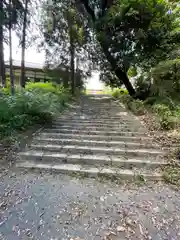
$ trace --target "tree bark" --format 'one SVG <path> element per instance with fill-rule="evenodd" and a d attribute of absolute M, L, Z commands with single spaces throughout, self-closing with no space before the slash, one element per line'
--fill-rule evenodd
<path fill-rule="evenodd" d="M 6 79 L 5 70 L 4 55 L 3 41 L 4 37 L 3 30 L 3 4 L 2 0 L 0 2 L 0 80 L 2 84 L 2 87 L 6 87 Z"/>
<path fill-rule="evenodd" d="M 112 68 L 116 75 L 123 83 L 131 96 L 134 97 L 136 93 L 136 92 L 128 77 L 126 72 L 124 71 L 119 67 L 117 65 L 116 61 L 113 56 L 112 57 L 109 51 L 108 52 L 108 47 L 104 42 L 100 41 L 99 41 L 101 45 L 103 51 L 107 59 L 111 65 Z"/>
<path fill-rule="evenodd" d="M 125 72 L 121 72 L 123 71 L 119 68 L 115 68 L 117 69 L 115 70 L 114 71 L 116 75 L 123 83 L 128 91 L 130 95 L 130 96 L 135 97 L 136 92 L 131 83 L 126 73 Z"/>
<path fill-rule="evenodd" d="M 73 29 L 72 16 L 70 16 L 70 12 L 68 12 L 68 22 L 69 32 L 70 48 L 70 68 L 71 72 L 70 76 L 71 82 L 71 92 L 73 96 L 75 92 L 75 66 L 74 62 L 75 56 L 75 47 L 74 42 Z"/>
<path fill-rule="evenodd" d="M 75 92 L 75 69 L 74 64 L 75 66 L 74 62 L 75 50 L 73 40 L 71 35 L 70 40 L 71 38 L 70 43 L 70 56 L 71 60 L 70 61 L 71 77 L 71 90 L 73 96 Z"/>
<path fill-rule="evenodd" d="M 23 21 L 22 39 L 22 45 L 21 60 L 21 87 L 25 88 L 26 81 L 25 80 L 25 56 L 26 40 L 26 34 L 27 20 L 27 16 L 28 4 L 28 0 L 25 0 L 24 16 Z"/>
<path fill-rule="evenodd" d="M 12 26 L 12 4 L 11 0 L 9 0 L 10 9 L 9 10 L 9 51 L 10 53 L 9 58 L 10 74 L 11 90 L 11 94 L 14 95 L 15 91 L 14 84 L 14 80 L 13 67 L 12 52 L 12 36 L 11 32 Z"/>

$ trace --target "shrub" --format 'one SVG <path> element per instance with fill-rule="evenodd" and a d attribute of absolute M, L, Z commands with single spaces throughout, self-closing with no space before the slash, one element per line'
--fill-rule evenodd
<path fill-rule="evenodd" d="M 145 113 L 145 109 L 144 102 L 140 100 L 133 100 L 129 106 L 129 109 L 136 115 L 144 115 Z"/>
<path fill-rule="evenodd" d="M 172 60 L 166 60 L 168 61 L 161 62 L 153 69 L 151 74 L 153 81 L 153 90 L 155 94 L 161 96 L 165 97 L 168 96 L 172 98 L 173 99 L 180 99 L 179 95 L 180 89 L 180 59 L 176 59 Z"/>
<path fill-rule="evenodd" d="M 38 82 L 34 83 L 32 82 L 28 82 L 26 85 L 26 89 L 29 90 L 38 90 L 36 89 L 43 91 L 43 92 L 47 92 L 51 93 L 58 94 L 61 92 L 61 88 L 63 92 L 63 87 L 57 85 L 50 82 L 42 83 L 44 82 Z"/>
<path fill-rule="evenodd" d="M 121 89 L 117 88 L 113 90 L 112 95 L 114 98 L 118 98 L 122 96 L 123 95 L 129 94 L 127 93 L 129 92 L 125 89 L 119 88 Z"/>
<path fill-rule="evenodd" d="M 65 103 L 69 97 L 68 92 L 64 90 L 61 86 L 52 86 L 52 84 L 46 83 L 42 85 L 38 83 L 31 83 L 26 89 L 22 89 L 16 92 L 15 96 L 3 95 L 0 99 L 0 133 L 1 137 L 5 136 L 10 135 L 12 131 L 17 130 L 25 129 L 27 126 L 31 125 L 36 122 L 42 123 L 52 121 L 54 115 L 58 113 L 63 107 Z"/>
<path fill-rule="evenodd" d="M 155 104 L 153 107 L 154 112 L 160 116 L 167 116 L 168 117 L 172 115 L 171 111 L 168 106 L 167 106 L 163 104 Z"/>
<path fill-rule="evenodd" d="M 153 110 L 159 118 L 159 122 L 162 129 L 166 129 L 167 130 L 174 128 L 174 127 L 176 124 L 176 120 L 173 115 L 172 112 L 168 106 L 164 104 L 156 104 L 153 106 Z"/>
<path fill-rule="evenodd" d="M 130 105 L 133 100 L 133 98 L 129 95 L 124 95 L 126 94 L 120 96 L 121 103 L 122 102 L 126 105 L 128 106 L 126 107 L 130 106 Z"/>

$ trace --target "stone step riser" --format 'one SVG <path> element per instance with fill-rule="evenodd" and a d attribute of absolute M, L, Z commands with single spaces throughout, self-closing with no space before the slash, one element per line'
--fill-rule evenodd
<path fill-rule="evenodd" d="M 112 127 L 96 126 L 80 125 L 73 125 L 75 126 L 71 125 L 72 126 L 68 125 L 53 125 L 52 124 L 51 129 L 58 129 L 56 130 L 65 129 L 71 130 L 76 129 L 83 130 L 85 129 L 89 129 L 97 131 L 126 131 L 124 132 L 128 131 L 141 132 L 145 132 L 145 129 L 138 127 L 128 127 L 120 125 L 119 127 L 114 127 L 110 126 Z"/>
<path fill-rule="evenodd" d="M 160 159 L 160 153 L 153 152 L 149 150 L 149 151 L 142 152 L 144 151 L 138 151 L 126 149 L 119 149 L 101 148 L 95 148 L 91 147 L 91 148 L 78 147 L 78 148 L 73 146 L 73 147 L 69 145 L 63 146 L 58 146 L 54 145 L 48 146 L 48 145 L 43 147 L 39 145 L 31 145 L 31 149 L 39 151 L 53 152 L 58 153 L 80 154 L 104 155 L 113 156 L 135 157 L 141 158 L 145 158 L 150 159 L 150 158 L 157 159 L 155 158 Z"/>
<path fill-rule="evenodd" d="M 110 123 L 94 123 L 93 121 L 89 123 L 85 123 L 80 121 L 81 122 L 73 122 L 73 124 L 70 120 L 70 122 L 66 121 L 67 122 L 54 122 L 52 126 L 62 126 L 77 127 L 81 126 L 88 127 L 94 127 L 111 128 L 117 128 L 121 127 L 128 128 L 136 127 L 139 128 L 143 128 L 143 126 L 139 123 L 140 124 L 127 125 L 126 123 L 120 122 L 116 124 Z"/>
<path fill-rule="evenodd" d="M 150 137 L 138 136 L 140 137 L 134 136 L 113 136 L 95 135 L 89 135 L 68 133 L 46 133 L 44 132 L 39 134 L 39 137 L 48 138 L 50 137 L 55 138 L 64 138 L 68 139 L 73 138 L 79 139 L 92 140 L 97 140 L 114 141 L 123 141 L 127 142 L 128 141 L 142 143 L 147 143 L 151 142 L 151 138 Z"/>
<path fill-rule="evenodd" d="M 25 162 L 26 163 L 19 163 L 15 165 L 19 168 L 33 169 L 40 170 L 46 170 L 59 173 L 72 175 L 82 175 L 86 177 L 91 177 L 95 178 L 100 177 L 108 177 L 109 180 L 112 176 L 112 180 L 113 179 L 117 178 L 121 180 L 125 180 L 134 181 L 139 179 L 139 176 L 143 176 L 145 180 L 150 181 L 159 181 L 163 180 L 163 178 L 161 174 L 143 174 L 143 172 L 139 173 L 139 174 L 129 170 L 121 170 L 117 171 L 112 169 L 108 169 L 100 170 L 96 168 L 84 169 L 82 169 L 79 167 L 72 166 L 67 164 L 68 165 L 56 165 L 52 166 L 49 164 L 40 164 L 42 163 L 37 164 Z"/>
<path fill-rule="evenodd" d="M 108 159 L 110 160 L 104 159 L 92 159 L 89 157 L 83 157 L 79 156 L 75 157 L 67 156 L 69 157 L 56 157 L 50 154 L 46 154 L 37 156 L 31 155 L 23 155 L 23 152 L 20 156 L 20 161 L 22 162 L 25 160 L 31 162 L 39 162 L 51 164 L 80 164 L 90 166 L 108 166 L 121 168 L 126 169 L 133 169 L 135 166 L 136 170 L 138 167 L 139 169 L 143 168 L 149 170 L 164 166 L 166 165 L 165 163 L 161 161 L 162 162 L 150 161 L 136 160 L 130 159 L 132 160 L 126 160 L 120 159 L 115 161 Z"/>
<path fill-rule="evenodd" d="M 66 139 L 58 138 L 60 139 L 42 138 L 37 138 L 32 142 L 39 144 L 49 144 L 64 145 L 68 144 L 72 145 L 85 146 L 85 145 L 95 147 L 95 146 L 104 147 L 110 147 L 108 148 L 114 147 L 125 148 L 129 149 L 146 148 L 158 148 L 159 150 L 159 146 L 157 145 L 147 143 L 147 144 L 140 143 L 126 142 L 107 141 L 86 140 L 70 139 Z"/>
<path fill-rule="evenodd" d="M 92 136 L 92 134 L 97 136 L 103 134 L 101 135 L 110 136 L 138 136 L 136 135 L 141 136 L 145 136 L 145 133 L 143 132 L 128 132 L 130 131 L 125 132 L 119 131 L 121 132 L 113 131 L 107 131 L 109 132 L 103 131 L 97 131 L 89 129 L 85 130 L 71 129 L 73 130 L 65 129 L 44 129 L 44 133 L 71 133 L 69 134 L 73 133 L 77 134 L 81 133 L 82 134 L 89 135 L 89 132 Z"/>
<path fill-rule="evenodd" d="M 100 123 L 115 124 L 120 124 L 122 122 L 126 123 L 128 125 L 139 124 L 139 122 L 134 122 L 134 120 L 129 120 L 120 118 L 115 120 L 115 119 L 108 118 L 106 119 L 102 117 L 101 116 L 98 120 L 98 118 L 93 118 L 91 117 L 87 119 L 80 118 L 76 118 L 72 116 L 72 118 L 69 116 L 61 118 L 60 118 L 55 121 L 56 122 L 63 123 L 67 123 L 67 121 L 71 121 L 71 123 L 77 123 L 81 122 L 89 124 L 93 122 L 95 125 L 95 123 L 99 123 L 102 124 Z"/>

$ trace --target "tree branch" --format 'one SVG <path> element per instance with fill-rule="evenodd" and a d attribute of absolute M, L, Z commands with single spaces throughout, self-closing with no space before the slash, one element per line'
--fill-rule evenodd
<path fill-rule="evenodd" d="M 89 0 L 80 0 L 80 1 L 84 6 L 89 15 L 91 16 L 93 21 L 95 21 L 96 20 L 94 11 L 92 9 L 89 5 Z"/>

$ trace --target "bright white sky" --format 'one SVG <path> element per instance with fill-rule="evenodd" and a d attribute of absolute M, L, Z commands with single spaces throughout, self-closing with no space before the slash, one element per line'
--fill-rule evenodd
<path fill-rule="evenodd" d="M 36 45 L 35 47 L 30 47 L 26 50 L 25 55 L 25 61 L 29 62 L 38 63 L 42 64 L 43 66 L 45 59 L 45 54 L 42 50 L 42 52 L 38 52 L 36 49 Z M 20 61 L 21 59 L 21 49 L 17 46 L 19 45 L 19 41 L 16 35 L 14 33 L 12 34 L 13 40 L 13 60 L 17 60 Z M 6 45 L 4 46 L 5 50 L 5 60 L 9 60 L 9 47 Z"/>

